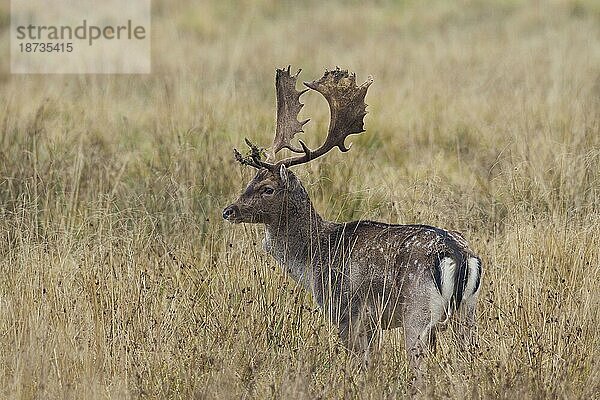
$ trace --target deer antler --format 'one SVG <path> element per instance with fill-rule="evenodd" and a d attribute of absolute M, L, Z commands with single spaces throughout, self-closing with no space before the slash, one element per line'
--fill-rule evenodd
<path fill-rule="evenodd" d="M 291 65 L 284 69 L 277 69 L 275 83 L 277 95 L 277 119 L 276 132 L 272 147 L 273 155 L 283 148 L 287 148 L 297 153 L 301 153 L 304 151 L 293 146 L 291 142 L 296 133 L 303 132 L 303 126 L 310 120 L 298 121 L 297 117 L 303 105 L 299 100 L 300 96 L 308 90 L 296 91 L 296 83 L 301 70 L 300 68 L 294 76 L 290 74 Z M 234 155 L 237 161 L 244 165 L 248 165 L 257 168 L 275 168 L 277 164 L 272 164 L 261 160 L 261 150 L 247 139 L 245 139 L 246 144 L 250 147 L 250 154 L 244 158 L 237 149 L 234 149 Z"/>
<path fill-rule="evenodd" d="M 234 148 L 234 155 L 235 159 L 243 165 L 248 165 L 254 167 L 258 169 L 263 168 L 272 168 L 276 165 L 261 161 L 261 157 L 263 150 L 258 147 L 251 142 L 245 137 L 245 142 L 250 148 L 250 154 L 245 157 L 241 155 L 241 154 L 238 150 Z"/>
<path fill-rule="evenodd" d="M 288 167 L 308 162 L 325 154 L 336 146 L 343 152 L 349 151 L 344 142 L 349 135 L 364 132 L 364 117 L 366 113 L 366 105 L 364 101 L 367 91 L 374 80 L 370 77 L 362 86 L 357 86 L 355 74 L 349 74 L 347 70 L 337 69 L 333 71 L 326 71 L 323 77 L 319 80 L 304 84 L 309 88 L 319 92 L 323 95 L 329 104 L 331 117 L 327 136 L 324 144 L 315 150 L 310 150 L 301 140 L 303 155 L 278 161 L 277 166 L 282 164 Z"/>
<path fill-rule="evenodd" d="M 277 69 L 276 74 L 277 108 L 277 113 L 276 117 L 277 121 L 276 132 L 273 144 L 273 155 L 283 148 L 287 148 L 300 154 L 302 150 L 292 146 L 290 142 L 294 137 L 296 133 L 303 132 L 303 126 L 310 120 L 307 119 L 301 122 L 297 119 L 299 113 L 304 104 L 299 101 L 300 96 L 308 90 L 296 91 L 296 83 L 301 70 L 300 68 L 294 76 L 290 75 L 290 65 L 285 69 Z"/>
<path fill-rule="evenodd" d="M 344 143 L 346 138 L 350 135 L 364 132 L 364 117 L 366 113 L 366 105 L 364 101 L 368 88 L 374 82 L 370 76 L 361 86 L 357 86 L 355 74 L 349 74 L 347 70 L 341 70 L 337 68 L 333 71 L 326 71 L 323 77 L 316 81 L 304 83 L 307 87 L 322 94 L 328 102 L 330 109 L 330 122 L 327 136 L 324 143 L 315 150 L 309 149 L 303 141 L 299 140 L 302 149 L 295 148 L 290 142 L 296 134 L 303 131 L 303 126 L 310 120 L 298 121 L 298 115 L 303 105 L 299 100 L 300 96 L 308 90 L 297 91 L 295 87 L 300 70 L 294 75 L 290 75 L 290 66 L 285 69 L 277 69 L 276 74 L 277 106 L 277 126 L 272 148 L 274 154 L 285 148 L 302 155 L 285 159 L 274 164 L 261 160 L 262 151 L 247 139 L 245 140 L 251 151 L 249 155 L 244 157 L 234 148 L 234 153 L 236 160 L 243 164 L 259 168 L 275 169 L 281 165 L 290 166 L 306 163 L 325 154 L 336 146 L 343 152 L 350 150 Z"/>

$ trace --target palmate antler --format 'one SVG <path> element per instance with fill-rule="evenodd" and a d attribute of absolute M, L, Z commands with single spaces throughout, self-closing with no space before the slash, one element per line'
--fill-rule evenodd
<path fill-rule="evenodd" d="M 283 159 L 273 164 L 261 160 L 261 150 L 246 139 L 251 151 L 250 155 L 243 157 L 236 149 L 234 152 L 236 159 L 243 164 L 252 166 L 256 168 L 266 168 L 275 169 L 281 165 L 290 166 L 306 163 L 325 154 L 336 146 L 343 152 L 349 151 L 344 142 L 349 135 L 364 132 L 364 117 L 366 113 L 366 105 L 364 101 L 368 88 L 373 82 L 371 77 L 360 86 L 356 85 L 355 74 L 349 74 L 347 70 L 336 69 L 332 71 L 326 71 L 323 77 L 319 80 L 304 84 L 309 88 L 322 94 L 328 102 L 330 109 L 330 122 L 327 136 L 323 145 L 314 150 L 309 149 L 300 139 L 301 150 L 295 147 L 290 143 L 296 134 L 303 131 L 303 126 L 310 120 L 298 121 L 298 115 L 303 105 L 299 100 L 300 96 L 308 90 L 297 91 L 295 87 L 300 70 L 294 75 L 290 75 L 290 66 L 286 69 L 277 69 L 276 76 L 277 102 L 277 126 L 272 148 L 274 154 L 284 148 L 303 155 Z"/>
<path fill-rule="evenodd" d="M 295 90 L 297 79 L 302 69 L 299 69 L 295 75 L 290 76 L 290 65 L 286 70 L 282 69 L 276 69 L 277 110 L 276 119 L 277 119 L 276 134 L 273 143 L 273 152 L 276 153 L 283 148 L 287 148 L 295 152 L 301 152 L 301 150 L 294 147 L 290 143 L 296 133 L 303 132 L 303 126 L 310 120 L 307 119 L 301 122 L 297 119 L 299 113 L 304 104 L 300 103 L 299 99 L 302 94 L 310 89 L 299 91 Z"/>

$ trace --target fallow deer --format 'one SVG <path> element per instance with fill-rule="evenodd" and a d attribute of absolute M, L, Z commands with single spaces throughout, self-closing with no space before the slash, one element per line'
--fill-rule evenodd
<path fill-rule="evenodd" d="M 276 70 L 277 111 L 276 116 L 276 131 L 271 150 L 273 155 L 284 148 L 299 154 L 273 163 L 263 159 L 263 151 L 246 139 L 251 152 L 245 157 L 234 149 L 235 158 L 242 164 L 255 167 L 258 171 L 239 198 L 223 210 L 223 219 L 233 223 L 257 223 L 265 225 L 264 249 L 300 284 L 309 292 L 331 322 L 338 327 L 341 339 L 348 348 L 363 355 L 366 361 L 378 330 L 403 326 L 409 363 L 418 377 L 423 358 L 434 344 L 437 326 L 445 324 L 453 314 L 459 315 L 463 340 L 470 341 L 474 334 L 476 305 L 482 270 L 480 260 L 469 247 L 463 236 L 456 232 L 425 225 L 398 225 L 363 220 L 341 223 L 324 220 L 315 209 L 302 183 L 288 168 L 315 160 L 336 147 L 343 152 L 350 150 L 344 143 L 347 136 L 364 132 L 365 97 L 373 78 L 357 87 L 355 75 L 339 69 L 328 71 L 319 80 L 304 83 L 307 89 L 296 91 L 296 83 L 299 72 L 291 76 L 289 68 Z M 302 107 L 300 96 L 311 88 L 324 96 L 330 106 L 330 121 L 327 136 L 323 144 L 315 150 L 311 150 L 301 141 L 297 147 L 290 142 L 309 120 L 299 122 L 298 115 Z"/>

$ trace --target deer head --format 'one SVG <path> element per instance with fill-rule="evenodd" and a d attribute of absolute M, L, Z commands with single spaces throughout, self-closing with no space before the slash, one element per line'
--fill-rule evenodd
<path fill-rule="evenodd" d="M 297 155 L 274 162 L 262 161 L 264 151 L 246 139 L 250 151 L 248 155 L 244 156 L 234 148 L 234 155 L 237 161 L 244 165 L 249 165 L 259 170 L 240 197 L 223 211 L 223 218 L 234 223 L 269 223 L 274 219 L 279 218 L 284 207 L 289 207 L 289 199 L 308 199 L 302 184 L 288 168 L 309 162 L 337 147 L 343 152 L 349 151 L 344 142 L 349 135 L 364 132 L 364 117 L 366 113 L 366 105 L 364 101 L 368 88 L 373 82 L 372 77 L 357 87 L 355 75 L 339 69 L 328 71 L 319 80 L 303 83 L 308 88 L 301 91 L 296 91 L 296 82 L 301 70 L 291 76 L 289 66 L 285 69 L 277 69 L 276 74 L 277 108 L 276 131 L 271 150 L 273 156 L 285 147 Z M 299 147 L 290 143 L 297 133 L 303 132 L 303 126 L 310 120 L 298 121 L 298 115 L 303 105 L 300 101 L 300 96 L 310 89 L 322 94 L 328 102 L 330 110 L 330 121 L 327 136 L 323 144 L 315 150 L 309 149 L 303 141 L 299 140 Z"/>

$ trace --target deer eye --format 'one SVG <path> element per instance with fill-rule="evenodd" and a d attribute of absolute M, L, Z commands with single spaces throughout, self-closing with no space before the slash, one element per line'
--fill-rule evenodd
<path fill-rule="evenodd" d="M 274 189 L 271 187 L 265 187 L 263 190 L 263 194 L 268 195 L 272 195 L 274 193 Z"/>

